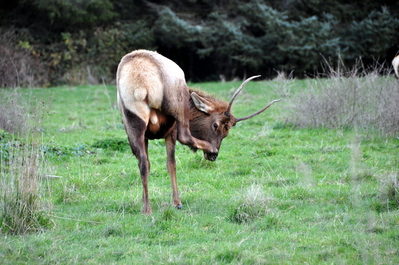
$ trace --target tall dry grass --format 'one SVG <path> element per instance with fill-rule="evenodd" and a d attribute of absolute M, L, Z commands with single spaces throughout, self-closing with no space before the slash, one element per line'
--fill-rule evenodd
<path fill-rule="evenodd" d="M 49 218 L 49 208 L 45 206 L 42 199 L 42 195 L 46 187 L 43 179 L 45 168 L 45 160 L 40 148 L 40 139 L 37 129 L 37 125 L 41 123 L 41 107 L 37 107 L 40 103 L 29 104 L 29 102 L 23 100 L 18 91 L 10 91 L 3 99 L 0 109 L 0 233 L 19 234 L 43 230 L 51 226 L 51 222 Z M 32 109 L 29 105 L 35 106 Z"/>
<path fill-rule="evenodd" d="M 19 234 L 36 231 L 41 231 L 50 225 L 50 220 L 41 200 L 42 179 L 44 166 L 42 157 L 39 147 L 33 144 L 23 144 L 17 141 L 13 143 L 9 143 L 7 153 L 7 157 L 2 156 L 0 162 L 0 174 L 1 178 L 0 183 L 0 203 L 1 207 L 0 212 L 0 230 L 2 233 Z"/>
<path fill-rule="evenodd" d="M 359 63 L 353 69 L 348 69 L 341 63 L 335 68 L 326 64 L 324 73 L 313 79 L 306 80 L 306 88 L 298 93 L 292 94 L 289 100 L 289 104 L 291 108 L 291 114 L 287 121 L 292 124 L 301 127 L 344 129 L 348 129 L 352 128 L 377 131 L 383 135 L 393 136 L 399 134 L 399 82 L 389 74 L 392 70 L 383 66 L 385 65 L 377 65 L 370 68 L 365 67 Z"/>
<path fill-rule="evenodd" d="M 3 93 L 1 93 L 0 98 L 0 129 L 4 130 L 11 133 L 22 133 L 28 129 L 28 123 L 27 108 L 26 110 L 27 103 L 21 96 L 17 89 L 7 90 Z"/>

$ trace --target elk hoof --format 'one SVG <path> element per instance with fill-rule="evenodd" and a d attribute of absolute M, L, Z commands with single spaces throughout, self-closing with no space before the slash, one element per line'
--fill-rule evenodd
<path fill-rule="evenodd" d="M 179 205 L 176 205 L 176 208 L 180 210 L 182 209 L 182 205 L 181 204 L 177 204 Z"/>

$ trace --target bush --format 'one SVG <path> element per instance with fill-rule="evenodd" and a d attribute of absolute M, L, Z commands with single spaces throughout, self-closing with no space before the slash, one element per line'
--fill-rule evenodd
<path fill-rule="evenodd" d="M 375 204 L 375 207 L 377 211 L 384 211 L 395 210 L 399 208 L 399 175 L 398 173 L 394 174 L 394 173 L 380 179 L 380 185 L 378 200 Z"/>
<path fill-rule="evenodd" d="M 37 128 L 32 126 L 30 119 L 34 120 L 35 126 L 41 123 L 38 107 L 27 111 L 28 103 L 23 104 L 22 98 L 18 91 L 14 91 L 9 95 L 4 97 L 5 101 L 0 106 L 0 127 L 11 132 L 15 132 L 21 137 L 21 141 L 13 135 L 3 130 L 0 130 L 0 233 L 19 234 L 42 230 L 51 226 L 51 222 L 48 216 L 48 212 L 44 207 L 41 201 L 42 183 L 41 177 L 44 169 L 44 158 L 40 146 L 35 139 L 37 138 Z"/>
<path fill-rule="evenodd" d="M 7 153 L 7 157 L 1 155 L 0 163 L 0 232 L 14 235 L 38 231 L 51 227 L 52 223 L 40 200 L 40 185 L 43 166 L 43 161 L 38 148 L 32 144 L 8 144 Z"/>
<path fill-rule="evenodd" d="M 27 112 L 24 106 L 23 100 L 17 90 L 2 94 L 2 97 L 0 97 L 0 129 L 13 133 L 22 132 L 26 131 L 27 127 Z"/>
<path fill-rule="evenodd" d="M 350 70 L 346 69 L 341 63 L 336 69 L 329 65 L 326 66 L 326 70 L 324 74 L 319 76 L 326 76 L 330 79 L 322 79 L 318 78 L 306 81 L 308 87 L 305 91 L 292 96 L 289 104 L 292 110 L 292 116 L 288 118 L 288 122 L 300 127 L 311 127 L 315 128 L 320 127 L 338 129 L 353 129 L 377 130 L 383 135 L 397 135 L 399 132 L 399 121 L 398 117 L 399 109 L 399 95 L 398 84 L 395 79 L 388 77 L 382 77 L 378 74 L 388 71 L 382 66 L 376 66 L 370 69 L 364 69 L 361 65 Z"/>
<path fill-rule="evenodd" d="M 0 87 L 37 87 L 46 86 L 48 83 L 48 79 L 46 71 L 39 59 L 39 55 L 34 50 L 26 39 L 29 39 L 29 36 L 25 36 L 23 33 L 17 34 L 15 29 L 11 28 L 10 29 L 0 28 Z"/>

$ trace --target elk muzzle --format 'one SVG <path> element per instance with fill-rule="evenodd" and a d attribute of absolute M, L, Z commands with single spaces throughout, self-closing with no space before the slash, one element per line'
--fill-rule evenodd
<path fill-rule="evenodd" d="M 208 160 L 209 161 L 215 161 L 217 159 L 218 155 L 218 153 L 212 153 L 204 152 L 204 158 Z"/>

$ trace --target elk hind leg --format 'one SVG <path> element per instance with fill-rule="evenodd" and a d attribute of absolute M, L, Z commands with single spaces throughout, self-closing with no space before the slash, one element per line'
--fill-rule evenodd
<path fill-rule="evenodd" d="M 132 112 L 125 108 L 124 113 L 124 122 L 125 128 L 132 151 L 138 160 L 138 165 L 142 181 L 143 191 L 143 201 L 144 205 L 143 212 L 145 214 L 151 214 L 152 210 L 150 204 L 148 192 L 148 178 L 150 170 L 150 165 L 148 157 L 148 141 L 145 137 L 146 126 L 146 122 L 144 121 Z"/>

